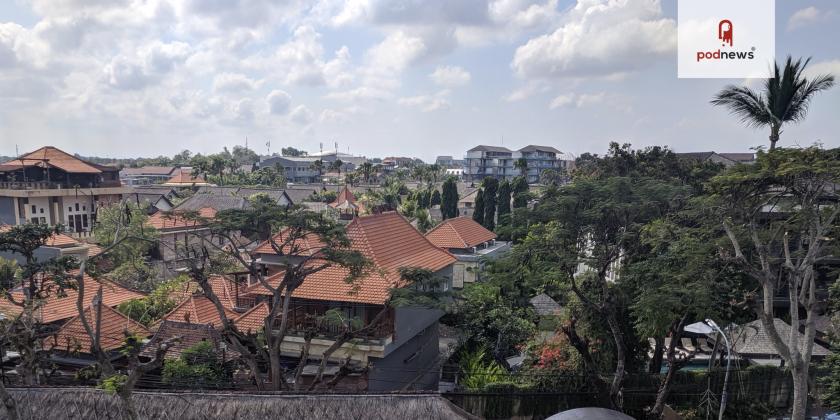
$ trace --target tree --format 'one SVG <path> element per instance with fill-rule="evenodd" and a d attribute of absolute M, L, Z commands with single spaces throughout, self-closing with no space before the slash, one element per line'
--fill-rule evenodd
<path fill-rule="evenodd" d="M 242 146 L 237 145 L 233 147 L 232 156 L 233 160 L 237 166 L 251 165 L 259 163 L 260 159 L 256 152 L 250 149 L 246 148 Z"/>
<path fill-rule="evenodd" d="M 529 187 L 526 179 L 522 176 L 514 178 L 514 179 L 511 185 L 511 190 L 513 198 L 513 208 L 523 208 L 527 207 Z"/>
<path fill-rule="evenodd" d="M 498 191 L 498 196 L 497 200 L 498 204 L 498 219 L 500 225 L 506 225 L 510 223 L 511 203 L 511 184 L 506 180 L 500 184 Z"/>
<path fill-rule="evenodd" d="M 820 75 L 810 79 L 805 76 L 805 70 L 811 59 L 800 59 L 794 60 L 788 56 L 782 69 L 775 63 L 773 77 L 766 80 L 760 93 L 749 88 L 730 85 L 719 92 L 711 102 L 713 105 L 727 107 L 733 115 L 740 117 L 742 122 L 749 127 L 770 127 L 770 152 L 775 149 L 784 125 L 788 123 L 798 123 L 806 117 L 811 100 L 816 93 L 831 88 L 834 84 L 834 77 L 830 75 Z"/>
<path fill-rule="evenodd" d="M 124 285 L 143 290 L 151 290 L 150 282 L 155 278 L 157 273 L 148 261 L 148 253 L 153 247 L 158 238 L 157 231 L 147 226 L 148 217 L 144 208 L 130 201 L 123 202 L 100 208 L 94 232 L 100 246 L 107 247 L 115 245 L 108 256 L 108 262 L 112 269 L 108 271 L 113 279 Z M 131 237 L 138 240 L 124 241 L 124 237 Z M 89 268 L 97 272 L 99 267 Z"/>
<path fill-rule="evenodd" d="M 124 302 L 117 306 L 117 310 L 125 315 L 129 318 L 138 322 L 146 326 L 149 326 L 161 319 L 180 303 L 171 297 L 180 292 L 187 292 L 189 285 L 187 276 L 179 276 L 170 280 L 162 282 L 150 293 L 145 297 Z"/>
<path fill-rule="evenodd" d="M 719 220 L 731 245 L 731 260 L 745 274 L 759 284 L 761 296 L 747 295 L 747 302 L 753 308 L 775 349 L 782 356 L 792 375 L 794 387 L 792 418 L 797 420 L 806 418 L 809 371 L 815 336 L 815 320 L 819 306 L 818 289 L 818 265 L 832 254 L 830 247 L 837 245 L 831 239 L 839 233 L 837 219 L 840 212 L 840 199 L 834 187 L 840 180 L 840 149 L 824 150 L 817 147 L 803 149 L 777 149 L 771 153 L 760 152 L 754 165 L 739 165 L 712 180 L 716 208 L 720 209 Z M 788 290 L 788 315 L 794 331 L 804 325 L 804 333 L 783 335 L 776 329 L 774 305 L 776 290 Z M 805 323 L 801 324 L 800 312 L 805 314 Z"/>
<path fill-rule="evenodd" d="M 336 159 L 336 160 L 330 163 L 329 168 L 330 170 L 334 170 L 338 172 L 339 176 L 341 175 L 341 171 L 344 164 L 344 162 L 339 159 Z"/>
<path fill-rule="evenodd" d="M 486 177 L 482 183 L 482 186 L 484 190 L 484 227 L 491 231 L 495 229 L 495 222 L 497 199 L 497 194 L 499 185 L 499 181 L 497 179 L 490 177 Z"/>
<path fill-rule="evenodd" d="M 220 184 L 224 184 L 224 173 L 228 166 L 229 159 L 225 155 L 221 154 L 215 154 L 209 156 L 209 172 L 217 176 Z"/>
<path fill-rule="evenodd" d="M 325 166 L 324 162 L 320 159 L 317 159 L 319 160 L 315 160 L 310 166 L 310 169 L 317 171 L 318 173 L 319 182 L 320 182 Z"/>
<path fill-rule="evenodd" d="M 441 201 L 442 199 L 441 194 L 439 190 L 435 189 L 432 194 L 430 200 L 430 206 L 432 206 L 441 205 Z"/>
<path fill-rule="evenodd" d="M 164 383 L 192 389 L 211 388 L 218 388 L 225 384 L 227 374 L 224 369 L 222 356 L 217 353 L 210 341 L 202 341 L 182 351 L 178 359 L 166 360 L 163 365 L 162 378 Z"/>
<path fill-rule="evenodd" d="M 522 177 L 527 177 L 528 163 L 527 159 L 523 158 L 525 157 L 521 157 L 515 161 L 514 164 L 514 168 L 519 170 Z"/>
<path fill-rule="evenodd" d="M 443 219 L 458 217 L 458 202 L 459 198 L 455 179 L 451 177 L 445 180 L 442 187 L 443 192 L 441 198 L 441 211 Z"/>
<path fill-rule="evenodd" d="M 374 172 L 374 165 L 370 162 L 365 162 L 358 166 L 358 171 L 360 171 L 366 184 L 369 183 L 371 176 Z"/>
<path fill-rule="evenodd" d="M 295 148 L 290 146 L 291 147 L 287 147 L 281 148 L 281 152 L 282 156 L 296 157 L 307 156 L 307 152 Z"/>
<path fill-rule="evenodd" d="M 482 283 L 473 283 L 467 285 L 463 290 L 459 303 L 455 309 L 456 325 L 466 332 L 472 347 L 489 349 L 496 360 L 502 361 L 506 358 L 517 353 L 517 346 L 526 341 L 536 331 L 533 312 L 529 309 L 515 306 L 511 300 L 503 296 L 499 287 L 495 285 Z"/>
<path fill-rule="evenodd" d="M 485 209 L 485 202 L 483 189 L 479 188 L 475 200 L 474 207 L 474 211 L 472 216 L 473 220 L 482 225 L 484 225 Z"/>

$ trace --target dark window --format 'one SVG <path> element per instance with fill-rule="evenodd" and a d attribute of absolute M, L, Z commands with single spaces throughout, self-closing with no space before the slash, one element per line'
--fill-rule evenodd
<path fill-rule="evenodd" d="M 42 207 L 40 210 L 41 215 L 42 214 L 44 213 L 44 209 Z"/>
<path fill-rule="evenodd" d="M 82 206 L 83 211 L 86 211 L 86 206 Z"/>
<path fill-rule="evenodd" d="M 74 230 L 75 230 L 74 219 L 72 216 L 70 217 L 68 217 L 68 225 L 71 231 Z"/>
<path fill-rule="evenodd" d="M 42 224 L 46 224 L 47 222 L 46 223 L 46 219 L 45 217 L 41 217 L 40 219 L 40 223 Z"/>
<path fill-rule="evenodd" d="M 32 219 L 31 217 L 31 223 L 36 224 L 40 223 L 39 222 L 39 219 L 37 217 L 33 217 Z"/>
<path fill-rule="evenodd" d="M 89 215 L 86 214 L 82 215 L 82 219 L 83 227 L 86 228 L 88 227 L 88 216 Z"/>
<path fill-rule="evenodd" d="M 73 210 L 71 206 L 68 206 L 68 212 L 72 212 L 72 210 Z"/>
<path fill-rule="evenodd" d="M 31 211 L 34 215 L 37 211 L 36 205 L 32 205 L 31 207 Z"/>
<path fill-rule="evenodd" d="M 75 203 L 75 210 L 78 211 L 80 210 L 79 203 Z"/>

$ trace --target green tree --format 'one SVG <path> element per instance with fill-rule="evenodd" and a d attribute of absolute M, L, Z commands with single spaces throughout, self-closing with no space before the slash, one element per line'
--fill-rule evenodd
<path fill-rule="evenodd" d="M 338 174 L 341 175 L 341 171 L 343 167 L 344 163 L 344 162 L 339 159 L 336 159 L 336 160 L 330 163 L 329 168 L 331 170 L 337 171 Z"/>
<path fill-rule="evenodd" d="M 523 208 L 527 207 L 529 187 L 527 182 L 525 178 L 521 176 L 514 178 L 514 179 L 511 185 L 511 190 L 513 198 L 513 208 Z"/>
<path fill-rule="evenodd" d="M 189 293 L 189 279 L 184 276 L 179 276 L 170 280 L 162 282 L 150 293 L 145 297 L 124 302 L 117 306 L 117 310 L 130 318 L 144 325 L 149 326 L 161 319 L 180 303 L 173 296 Z"/>
<path fill-rule="evenodd" d="M 222 356 L 218 354 L 212 343 L 208 341 L 203 341 L 183 350 L 178 359 L 165 361 L 162 372 L 163 382 L 177 387 L 194 389 L 219 388 L 228 382 Z"/>
<path fill-rule="evenodd" d="M 525 157 L 521 157 L 515 161 L 514 164 L 514 168 L 519 170 L 522 177 L 527 177 L 528 163 L 527 159 L 523 158 Z"/>
<path fill-rule="evenodd" d="M 442 199 L 441 194 L 439 190 L 435 189 L 432 194 L 430 200 L 430 206 L 434 206 L 443 204 L 442 203 Z"/>
<path fill-rule="evenodd" d="M 485 209 L 485 204 L 484 193 L 483 189 L 479 188 L 475 198 L 474 207 L 474 211 L 472 216 L 473 220 L 482 225 L 484 225 Z"/>
<path fill-rule="evenodd" d="M 242 146 L 237 145 L 233 147 L 232 156 L 233 160 L 237 166 L 251 165 L 259 163 L 259 157 L 256 152 L 250 149 L 246 148 Z"/>
<path fill-rule="evenodd" d="M 750 127 L 770 127 L 770 152 L 775 149 L 784 125 L 788 123 L 796 123 L 804 120 L 809 109 L 810 101 L 816 93 L 831 88 L 834 84 L 834 75 L 820 75 L 810 79 L 805 76 L 805 70 L 811 60 L 794 59 L 788 56 L 782 69 L 777 62 L 774 66 L 773 77 L 765 81 L 762 91 L 758 92 L 749 88 L 731 85 L 719 92 L 711 102 L 713 105 L 727 107 L 733 115 L 740 117 L 743 123 Z"/>
<path fill-rule="evenodd" d="M 156 277 L 156 272 L 149 262 L 148 253 L 154 247 L 158 237 L 157 231 L 147 226 L 148 216 L 142 207 L 129 201 L 100 208 L 94 232 L 100 246 L 108 248 L 113 246 L 109 255 L 109 265 L 102 264 L 102 268 L 113 267 L 108 273 L 116 281 L 127 286 L 144 290 L 151 290 L 151 283 Z M 100 266 L 89 268 L 94 271 L 100 271 Z"/>
<path fill-rule="evenodd" d="M 492 284 L 480 283 L 466 284 L 461 294 L 461 298 L 455 309 L 455 319 L 454 324 L 466 332 L 469 341 L 468 347 L 488 349 L 496 360 L 500 360 L 518 353 L 517 347 L 529 339 L 536 332 L 535 317 L 531 309 L 515 306 L 514 302 L 502 295 L 501 288 Z"/>
<path fill-rule="evenodd" d="M 445 180 L 442 187 L 443 192 L 441 198 L 441 211 L 443 219 L 458 217 L 458 204 L 459 198 L 455 179 L 451 177 Z"/>
<path fill-rule="evenodd" d="M 484 216 L 483 220 L 484 222 L 483 226 L 489 230 L 494 231 L 496 220 L 497 194 L 499 186 L 499 182 L 497 179 L 490 177 L 486 177 L 482 183 L 482 185 L 484 192 Z"/>
<path fill-rule="evenodd" d="M 287 147 L 281 148 L 281 152 L 282 156 L 296 157 L 307 156 L 307 152 L 295 148 L 290 146 L 291 147 Z"/>
<path fill-rule="evenodd" d="M 511 196 L 512 192 L 510 183 L 506 180 L 500 184 L 498 191 L 498 196 L 497 200 L 498 204 L 498 215 L 499 225 L 506 225 L 510 223 L 511 203 Z"/>
<path fill-rule="evenodd" d="M 719 210 L 718 216 L 729 240 L 732 259 L 741 272 L 757 282 L 761 291 L 760 296 L 749 300 L 776 351 L 781 355 L 793 378 L 792 419 L 804 419 L 807 411 L 808 380 L 815 334 L 815 319 L 819 305 L 816 290 L 818 286 L 817 267 L 820 261 L 833 253 L 836 242 L 831 240 L 839 233 L 837 219 L 840 214 L 840 197 L 834 188 L 840 181 L 840 149 L 824 150 L 816 147 L 802 149 L 777 149 L 771 153 L 760 152 L 754 165 L 739 165 L 714 178 L 711 183 L 715 196 L 711 207 Z M 787 288 L 789 307 L 787 315 L 793 327 L 801 325 L 801 314 L 805 314 L 804 333 L 800 335 L 782 334 L 775 326 L 774 300 L 778 298 L 775 291 Z"/>
<path fill-rule="evenodd" d="M 319 183 L 321 179 L 323 172 L 325 168 L 325 164 L 323 160 L 319 159 L 317 160 L 316 160 L 310 165 L 310 169 L 317 171 L 318 173 Z"/>
<path fill-rule="evenodd" d="M 365 162 L 358 166 L 357 170 L 361 172 L 365 183 L 369 183 L 371 176 L 375 173 L 374 166 L 371 162 Z"/>

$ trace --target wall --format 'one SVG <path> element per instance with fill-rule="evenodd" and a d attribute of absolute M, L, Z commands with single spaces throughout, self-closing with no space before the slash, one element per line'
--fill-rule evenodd
<path fill-rule="evenodd" d="M 400 391 L 405 387 L 409 390 L 437 390 L 439 377 L 439 345 L 438 324 L 436 321 L 429 326 L 382 359 L 371 358 L 371 367 L 368 373 L 368 392 Z"/>
<path fill-rule="evenodd" d="M 10 197 L 0 197 L 0 224 L 16 225 L 18 221 L 15 219 L 14 198 Z"/>

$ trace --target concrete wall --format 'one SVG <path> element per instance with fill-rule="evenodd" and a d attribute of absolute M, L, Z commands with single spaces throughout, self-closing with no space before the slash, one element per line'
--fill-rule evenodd
<path fill-rule="evenodd" d="M 381 359 L 371 358 L 371 367 L 368 373 L 368 391 L 374 392 L 395 391 L 402 390 L 405 386 L 409 390 L 437 390 L 439 378 L 439 347 L 438 324 L 436 320 L 397 349 Z"/>
<path fill-rule="evenodd" d="M 16 225 L 18 221 L 15 219 L 14 198 L 10 197 L 0 197 L 0 224 Z"/>

